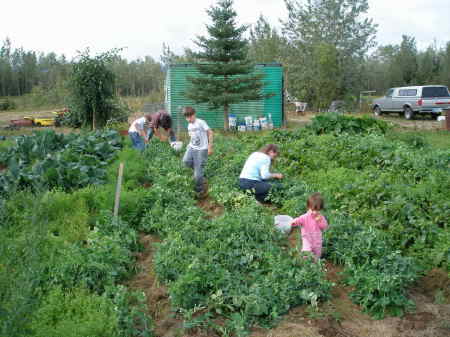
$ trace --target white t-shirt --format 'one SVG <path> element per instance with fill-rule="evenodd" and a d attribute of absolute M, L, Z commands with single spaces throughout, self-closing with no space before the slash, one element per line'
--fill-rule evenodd
<path fill-rule="evenodd" d="M 188 123 L 188 132 L 190 136 L 191 140 L 190 139 L 189 147 L 195 150 L 204 150 L 208 149 L 208 136 L 207 132 L 210 128 L 205 121 L 198 118 L 196 118 L 194 123 Z"/>
<path fill-rule="evenodd" d="M 144 130 L 145 125 L 147 122 L 147 121 L 146 117 L 141 117 L 132 122 L 132 123 L 128 131 L 129 132 L 138 132 Z"/>

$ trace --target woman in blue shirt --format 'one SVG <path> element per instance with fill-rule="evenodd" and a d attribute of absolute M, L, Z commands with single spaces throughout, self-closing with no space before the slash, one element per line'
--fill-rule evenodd
<path fill-rule="evenodd" d="M 257 152 L 252 153 L 246 161 L 240 175 L 239 185 L 242 190 L 253 190 L 255 194 L 255 198 L 260 202 L 266 201 L 268 194 L 273 185 L 267 181 L 273 179 L 282 179 L 283 175 L 280 173 L 270 173 L 270 167 L 271 163 L 279 154 L 278 146 L 274 144 L 268 144 L 262 148 Z"/>

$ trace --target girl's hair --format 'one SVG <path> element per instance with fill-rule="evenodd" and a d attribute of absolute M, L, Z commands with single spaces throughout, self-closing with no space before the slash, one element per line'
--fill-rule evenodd
<path fill-rule="evenodd" d="M 267 144 L 258 151 L 267 154 L 270 152 L 275 152 L 273 153 L 279 154 L 279 150 L 277 145 L 273 144 Z"/>
<path fill-rule="evenodd" d="M 161 127 L 166 130 L 170 128 L 171 128 L 172 122 L 171 116 L 167 115 L 168 114 L 163 114 L 160 121 L 161 123 Z"/>
<path fill-rule="evenodd" d="M 196 112 L 194 108 L 189 106 L 187 106 L 183 108 L 183 114 L 186 118 L 187 117 L 194 115 Z"/>
<path fill-rule="evenodd" d="M 315 192 L 317 193 L 313 193 L 307 200 L 307 208 L 313 211 L 319 211 L 323 209 L 324 207 L 324 201 L 321 195 L 322 194 Z"/>

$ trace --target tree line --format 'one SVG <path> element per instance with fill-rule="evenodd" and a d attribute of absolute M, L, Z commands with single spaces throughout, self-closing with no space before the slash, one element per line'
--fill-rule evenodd
<path fill-rule="evenodd" d="M 75 64 L 79 61 L 77 57 L 70 61 L 63 55 L 59 56 L 52 52 L 47 54 L 40 52 L 26 50 L 22 48 L 14 48 L 11 40 L 7 38 L 0 47 L 0 96 L 19 96 L 30 93 L 34 90 L 41 92 L 63 88 L 68 79 Z M 143 58 L 129 61 L 116 54 L 113 60 L 109 63 L 116 77 L 116 90 L 119 95 L 126 96 L 145 96 L 163 91 L 164 75 L 163 64 L 149 56 Z"/>
<path fill-rule="evenodd" d="M 427 49 L 419 51 L 415 37 L 406 35 L 399 37 L 399 44 L 376 45 L 377 25 L 367 15 L 369 7 L 367 0 L 284 0 L 289 15 L 278 29 L 270 25 L 265 17 L 261 16 L 245 33 L 247 58 L 254 63 L 282 63 L 285 68 L 286 87 L 290 94 L 316 108 L 326 108 L 332 100 L 341 99 L 351 103 L 356 101 L 361 90 L 376 90 L 378 96 L 391 86 L 441 84 L 450 86 L 450 41 L 442 47 L 431 41 Z M 20 96 L 34 91 L 47 92 L 54 90 L 63 90 L 76 60 L 70 61 L 63 55 L 59 56 L 54 53 L 45 54 L 13 47 L 10 40 L 6 38 L 0 49 L 0 96 Z M 164 45 L 159 61 L 149 56 L 130 61 L 117 55 L 110 64 L 116 77 L 116 93 L 122 96 L 142 96 L 155 95 L 162 99 L 165 74 L 168 64 L 176 62 L 195 62 L 198 54 L 188 48 L 180 55 L 173 53 L 168 45 Z"/>

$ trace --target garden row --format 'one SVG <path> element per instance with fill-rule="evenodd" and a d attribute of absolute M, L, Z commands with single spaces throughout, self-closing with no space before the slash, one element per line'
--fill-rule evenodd
<path fill-rule="evenodd" d="M 274 229 L 272 216 L 268 209 L 256 204 L 252 198 L 238 192 L 240 202 L 232 207 L 226 207 L 223 215 L 212 219 L 195 205 L 191 172 L 181 167 L 181 158 L 170 151 L 166 144 L 153 143 L 144 154 L 147 161 L 146 183 L 151 184 L 145 203 L 148 209 L 138 226 L 140 230 L 159 234 L 163 239 L 155 257 L 154 266 L 160 280 L 168 285 L 172 306 L 187 319 L 186 326 L 208 328 L 225 335 L 245 336 L 252 325 L 271 326 L 292 307 L 305 303 L 317 304 L 319 300 L 329 298 L 331 283 L 325 279 L 323 266 L 297 257 L 296 253 L 287 247 L 285 237 Z M 225 318 L 225 324 L 216 324 L 216 317 Z M 223 179 L 229 179 L 232 172 L 228 172 Z M 226 139 L 220 137 L 217 144 L 221 144 Z M 225 180 L 221 185 L 226 188 Z M 234 192 L 230 185 L 230 194 Z M 211 163 L 218 162 L 212 158 Z"/>
<path fill-rule="evenodd" d="M 83 135 L 58 135 L 48 130 L 26 137 L 18 137 L 12 147 L 0 154 L 1 159 L 8 167 L 1 173 L 2 185 L 2 199 L 0 205 L 0 234 L 2 238 L 0 249 L 0 336 L 42 336 L 57 337 L 108 336 L 127 337 L 152 335 L 152 322 L 148 315 L 143 293 L 130 291 L 120 284 L 134 273 L 135 265 L 134 253 L 139 250 L 137 231 L 120 219 L 113 218 L 110 211 L 113 204 L 115 178 L 117 165 L 107 166 L 116 158 L 121 145 L 121 138 L 114 132 L 100 132 Z"/>

